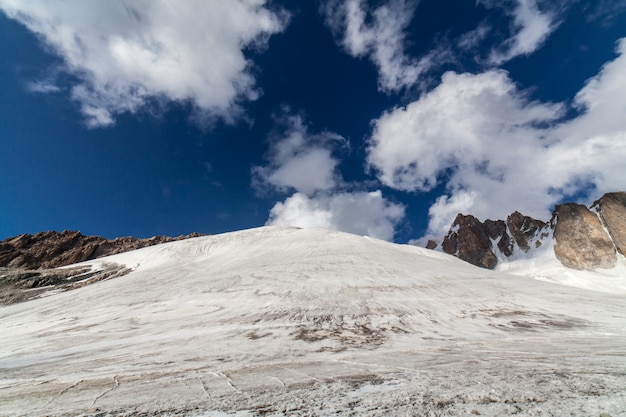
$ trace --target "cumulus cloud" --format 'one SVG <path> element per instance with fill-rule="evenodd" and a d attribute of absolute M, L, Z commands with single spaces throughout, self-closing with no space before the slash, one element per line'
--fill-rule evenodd
<path fill-rule="evenodd" d="M 379 86 L 382 91 L 391 92 L 410 86 L 416 83 L 421 74 L 429 68 L 432 55 L 441 53 L 441 51 L 434 51 L 428 56 L 415 61 L 404 53 L 406 30 L 412 19 L 418 2 L 409 0 L 390 0 L 372 11 L 364 0 L 330 0 L 323 9 L 327 23 L 347 53 L 355 57 L 367 57 L 372 61 L 379 71 Z"/>
<path fill-rule="evenodd" d="M 387 186 L 408 191 L 428 191 L 437 185 L 438 176 L 442 175 L 447 167 L 456 167 L 478 173 L 483 177 L 496 181 L 507 171 L 506 162 L 489 156 L 511 153 L 511 142 L 521 147 L 516 153 L 521 153 L 524 148 L 532 150 L 541 145 L 541 138 L 533 138 L 536 124 L 553 121 L 561 115 L 561 106 L 527 101 L 523 93 L 518 92 L 504 71 L 489 71 L 480 75 L 445 73 L 439 86 L 405 108 L 397 108 L 383 114 L 375 123 L 369 146 L 368 163 L 379 171 L 379 178 Z"/>
<path fill-rule="evenodd" d="M 267 225 L 288 225 L 306 228 L 319 227 L 378 238 L 385 240 L 392 240 L 397 223 L 404 217 L 404 206 L 392 203 L 384 199 L 380 190 L 371 192 L 345 192 L 329 195 L 319 195 L 313 198 L 300 193 L 296 193 L 282 202 L 277 203 L 271 211 Z"/>
<path fill-rule="evenodd" d="M 525 91 L 520 91 L 504 71 L 489 71 L 478 75 L 445 73 L 439 86 L 405 108 L 397 108 L 385 113 L 374 122 L 368 150 L 368 163 L 385 185 L 405 191 L 427 191 L 444 182 L 449 194 L 442 197 L 431 207 L 429 233 L 440 236 L 458 212 L 472 213 L 481 218 L 502 218 L 516 209 L 539 218 L 547 218 L 553 205 L 567 196 L 593 187 L 598 193 L 623 189 L 626 174 L 626 117 L 626 40 L 621 40 L 618 47 L 619 57 L 605 65 L 598 75 L 589 81 L 574 99 L 580 114 L 572 119 L 563 119 L 566 105 L 531 101 Z"/>
<path fill-rule="evenodd" d="M 319 191 L 329 191 L 336 187 L 340 180 L 339 175 L 336 171 L 339 161 L 333 154 L 334 149 L 348 146 L 347 140 L 334 132 L 309 133 L 302 116 L 287 116 L 281 122 L 282 128 L 280 134 L 270 140 L 270 149 L 267 156 L 268 162 L 267 166 L 255 166 L 252 170 L 254 187 L 261 191 L 268 185 L 283 192 L 296 191 L 310 196 Z"/>
<path fill-rule="evenodd" d="M 460 190 L 452 196 L 444 195 L 440 196 L 429 209 L 429 231 L 432 237 L 438 238 L 446 235 L 450 227 L 451 221 L 455 218 L 458 213 L 467 213 L 467 210 L 473 206 L 476 199 L 477 192 Z"/>
<path fill-rule="evenodd" d="M 94 127 L 113 125 L 115 115 L 127 112 L 135 112 L 153 98 L 190 103 L 205 116 L 230 121 L 237 116 L 241 100 L 252 100 L 258 95 L 248 61 L 242 50 L 263 46 L 271 35 L 281 31 L 286 23 L 287 16 L 270 11 L 263 0 L 201 1 L 170 2 L 165 0 L 109 1 L 88 0 L 75 2 L 53 2 L 42 0 L 0 0 L 0 9 L 8 16 L 19 21 L 38 36 L 53 52 L 63 58 L 64 69 L 79 81 L 71 90 L 71 97 L 78 102 L 89 126 Z"/>
<path fill-rule="evenodd" d="M 338 153 L 349 148 L 348 141 L 336 133 L 326 131 L 319 133 L 311 133 L 301 115 L 288 115 L 278 118 L 279 129 L 270 139 L 270 148 L 267 154 L 267 165 L 252 167 L 253 186 L 261 193 L 269 189 L 290 195 L 282 202 L 277 202 L 269 213 L 268 225 L 287 225 L 306 228 L 318 227 L 375 237 L 386 240 L 392 240 L 396 226 L 404 216 L 404 206 L 386 200 L 380 191 L 367 192 L 350 190 L 350 185 L 345 183 L 338 169 L 340 162 Z"/>
<path fill-rule="evenodd" d="M 545 41 L 556 28 L 558 26 L 555 15 L 547 11 L 540 10 L 536 0 L 516 0 L 515 5 L 511 10 L 507 6 L 507 2 L 498 2 L 491 0 L 484 0 L 483 3 L 488 6 L 504 7 L 506 13 L 510 14 L 513 19 L 513 35 L 498 48 L 492 51 L 489 61 L 493 64 L 499 65 L 515 57 L 523 55 L 530 55 L 542 46 Z"/>

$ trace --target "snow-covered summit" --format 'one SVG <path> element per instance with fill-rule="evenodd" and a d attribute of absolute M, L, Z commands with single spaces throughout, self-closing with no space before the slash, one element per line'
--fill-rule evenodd
<path fill-rule="evenodd" d="M 128 275 L 22 303 L 0 308 L 0 398 L 0 415 L 79 415 L 109 413 L 210 416 L 239 411 L 240 415 L 326 415 L 348 412 L 364 415 L 422 414 L 438 411 L 453 415 L 502 415 L 512 412 L 515 403 L 522 415 L 535 415 L 539 409 L 618 415 L 626 403 L 623 381 L 626 370 L 626 300 L 624 296 L 584 290 L 478 268 L 443 253 L 327 230 L 266 227 L 168 243 L 83 263 L 97 270 L 115 264 L 133 269 Z"/>

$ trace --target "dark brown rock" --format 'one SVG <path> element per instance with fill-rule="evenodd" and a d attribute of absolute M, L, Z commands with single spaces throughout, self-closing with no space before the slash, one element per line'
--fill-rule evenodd
<path fill-rule="evenodd" d="M 554 251 L 557 258 L 565 267 L 581 270 L 593 270 L 597 268 L 609 268 L 614 266 L 617 260 L 616 253 L 612 240 L 601 224 L 599 217 L 583 205 L 572 203 L 557 205 L 554 211 L 551 223 L 554 227 L 554 234 L 555 242 Z"/>
<path fill-rule="evenodd" d="M 557 258 L 567 267 L 584 270 L 613 267 L 617 260 L 617 252 L 626 255 L 626 192 L 606 193 L 591 206 L 597 211 L 597 215 L 581 204 L 569 203 L 556 206 L 550 224 L 524 215 L 516 211 L 508 216 L 506 220 L 487 220 L 482 223 L 473 216 L 458 214 L 442 245 L 443 251 L 478 266 L 489 268 L 495 267 L 498 259 L 511 257 L 516 251 L 527 253 L 541 246 L 545 240 L 554 237 L 555 241 L 554 251 Z"/>
<path fill-rule="evenodd" d="M 596 208 L 601 219 L 613 241 L 614 246 L 619 253 L 626 256 L 626 192 L 616 192 L 614 193 L 607 193 L 593 204 L 591 208 Z"/>
<path fill-rule="evenodd" d="M 494 269 L 497 263 L 497 258 L 492 249 L 491 241 L 482 223 L 475 216 L 458 214 L 453 223 L 451 230 L 443 241 L 442 248 L 446 253 L 455 255 L 459 258 L 475 265 L 490 269 Z"/>
<path fill-rule="evenodd" d="M 506 225 L 504 221 L 500 220 L 495 221 L 487 219 L 483 224 L 486 232 L 490 239 L 497 241 L 497 246 L 502 253 L 507 257 L 513 255 L 513 243 L 507 231 Z"/>
<path fill-rule="evenodd" d="M 50 231 L 34 234 L 36 235 L 25 234 L 13 237 L 0 242 L 0 267 L 32 269 L 43 269 L 69 265 L 88 260 L 124 252 L 144 247 L 186 238 L 201 236 L 196 233 L 190 235 L 173 238 L 164 236 L 157 236 L 147 239 L 142 239 L 126 237 L 109 240 L 99 236 L 85 236 L 76 231 L 67 231 L 59 232 Z"/>
<path fill-rule="evenodd" d="M 507 217 L 507 225 L 510 232 L 518 247 L 527 253 L 530 248 L 530 242 L 539 232 L 541 230 L 545 229 L 547 225 L 545 222 L 526 216 L 516 211 Z M 538 241 L 540 246 L 541 241 Z"/>
<path fill-rule="evenodd" d="M 427 245 L 426 243 L 426 248 L 432 250 L 437 249 L 435 248 L 439 245 L 438 244 L 435 240 L 428 240 Z"/>

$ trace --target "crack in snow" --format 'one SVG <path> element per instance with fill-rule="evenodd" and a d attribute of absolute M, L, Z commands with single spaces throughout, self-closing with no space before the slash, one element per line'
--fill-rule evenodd
<path fill-rule="evenodd" d="M 48 400 L 44 405 L 39 408 L 43 409 L 51 403 L 56 399 L 60 397 L 65 393 L 71 389 L 77 386 L 83 382 L 83 380 L 82 379 L 77 382 L 67 387 L 60 392 L 55 396 Z"/>
<path fill-rule="evenodd" d="M 106 390 L 94 398 L 93 402 L 92 402 L 91 406 L 94 406 L 98 400 L 108 393 L 114 390 L 120 386 L 120 384 L 117 375 L 113 377 L 114 386 L 113 387 Z"/>

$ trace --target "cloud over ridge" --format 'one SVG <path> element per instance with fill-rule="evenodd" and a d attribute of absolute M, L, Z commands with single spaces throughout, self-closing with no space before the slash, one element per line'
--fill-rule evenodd
<path fill-rule="evenodd" d="M 270 148 L 267 154 L 267 165 L 252 167 L 253 187 L 262 193 L 268 189 L 291 195 L 281 202 L 277 202 L 270 212 L 266 225 L 286 225 L 306 228 L 318 227 L 370 236 L 385 240 L 392 240 L 395 233 L 395 226 L 404 218 L 404 206 L 385 199 L 380 190 L 371 191 L 353 190 L 344 181 L 338 169 L 340 160 L 336 153 L 338 149 L 350 147 L 347 140 L 334 132 L 311 133 L 303 117 L 287 113 L 276 119 L 282 127 L 280 133 L 270 138 Z"/>
<path fill-rule="evenodd" d="M 626 39 L 618 43 L 618 57 L 604 66 L 598 75 L 589 80 L 574 100 L 580 114 L 570 119 L 564 119 L 566 104 L 530 101 L 524 91 L 520 91 L 504 70 L 493 70 L 478 74 L 445 73 L 439 86 L 404 108 L 396 108 L 386 112 L 374 121 L 368 149 L 368 162 L 383 184 L 396 189 L 408 191 L 427 191 L 442 183 L 446 186 L 447 194 L 439 198 L 430 210 L 429 233 L 436 236 L 443 234 L 457 212 L 471 213 L 481 218 L 502 218 L 516 209 L 535 217 L 546 218 L 552 206 L 564 197 L 592 188 L 605 192 L 622 188 L 626 172 L 626 120 L 623 116 L 626 105 Z"/>
<path fill-rule="evenodd" d="M 323 228 L 368 236 L 389 241 L 393 239 L 395 232 L 395 226 L 404 216 L 404 206 L 390 202 L 383 197 L 380 190 L 369 192 L 341 192 L 310 197 L 300 193 L 296 193 L 288 198 L 283 202 L 278 202 L 271 210 L 267 225 L 286 225 L 307 228 Z"/>

